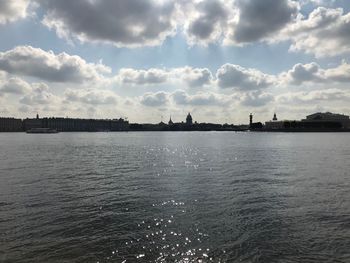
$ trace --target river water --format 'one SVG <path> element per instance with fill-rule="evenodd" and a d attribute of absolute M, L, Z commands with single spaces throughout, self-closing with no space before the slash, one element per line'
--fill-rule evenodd
<path fill-rule="evenodd" d="M 15 133 L 0 134 L 0 262 L 251 262 L 350 262 L 350 133 L 264 133 L 202 132 L 130 132 L 126 133 L 63 133 L 46 135 Z"/>

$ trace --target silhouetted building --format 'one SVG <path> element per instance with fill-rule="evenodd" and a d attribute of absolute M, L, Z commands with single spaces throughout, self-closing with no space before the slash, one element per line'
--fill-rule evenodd
<path fill-rule="evenodd" d="M 260 122 L 258 122 L 254 123 L 253 120 L 253 116 L 252 112 L 249 116 L 249 129 L 252 130 L 258 130 L 263 129 L 263 124 Z"/>
<path fill-rule="evenodd" d="M 349 131 L 350 127 L 350 121 L 349 116 L 339 114 L 329 113 L 331 112 L 321 113 L 319 112 L 306 116 L 306 118 L 299 121 L 295 120 L 290 120 L 278 121 L 276 115 L 274 114 L 273 120 L 265 122 L 265 126 L 263 130 L 268 131 L 293 131 L 297 132 L 300 131 L 314 131 L 318 132 L 327 131 Z"/>
<path fill-rule="evenodd" d="M 260 122 L 255 122 L 257 123 L 252 123 L 249 128 L 251 129 L 249 130 L 259 130 L 263 129 L 263 124 Z"/>
<path fill-rule="evenodd" d="M 305 121 L 284 121 L 283 125 L 283 129 L 287 131 L 289 130 L 292 131 L 340 131 L 342 130 L 342 126 L 340 122 L 330 121 L 326 122 L 312 121 L 313 122 Z"/>
<path fill-rule="evenodd" d="M 9 118 L 0 118 L 0 132 L 19 132 L 23 131 L 23 126 L 22 121 L 21 119 Z"/>
<path fill-rule="evenodd" d="M 129 129 L 129 123 L 123 119 L 112 119 L 114 120 L 106 119 L 87 119 L 65 118 L 37 118 L 35 119 L 27 119 L 23 120 L 23 125 L 25 131 L 32 129 L 41 128 L 47 128 L 54 129 L 61 132 L 66 132 L 89 131 L 125 131 Z"/>
<path fill-rule="evenodd" d="M 276 114 L 277 113 L 274 113 L 273 120 L 273 121 L 277 121 L 278 120 Z"/>
<path fill-rule="evenodd" d="M 265 122 L 265 129 L 268 130 L 275 130 L 282 129 L 284 126 L 284 122 L 282 121 L 278 121 L 276 114 L 277 113 L 274 113 L 272 121 L 269 121 Z"/>
<path fill-rule="evenodd" d="M 192 117 L 190 113 L 189 112 L 186 118 L 186 124 L 188 125 L 192 125 L 193 123 Z"/>
<path fill-rule="evenodd" d="M 342 128 L 346 129 L 350 129 L 350 120 L 349 116 L 341 114 L 335 114 L 330 112 L 326 112 L 324 113 L 319 112 L 317 113 L 316 113 L 306 116 L 306 119 L 301 120 L 304 122 L 337 122 L 341 123 Z"/>
<path fill-rule="evenodd" d="M 170 124 L 170 126 L 174 124 L 171 118 L 171 115 L 168 123 L 169 126 Z"/>
<path fill-rule="evenodd" d="M 44 128 L 43 123 L 41 118 L 40 120 L 38 115 L 37 114 L 36 118 L 27 118 L 23 120 L 23 127 L 25 131 L 32 129 L 43 128 Z"/>

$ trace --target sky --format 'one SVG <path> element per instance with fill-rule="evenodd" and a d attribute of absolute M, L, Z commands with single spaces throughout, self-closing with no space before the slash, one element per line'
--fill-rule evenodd
<path fill-rule="evenodd" d="M 269 121 L 276 111 L 278 119 L 301 119 L 310 113 L 330 111 L 350 115 L 350 2 L 346 0 L 150 0 L 0 0 L 0 116 L 21 118 L 32 117 L 38 113 L 41 117 L 126 118 L 131 122 L 148 123 L 168 122 L 170 115 L 174 122 L 184 121 L 187 113 L 191 111 L 194 121 L 204 122 L 244 124 L 249 122 L 249 114 L 253 112 L 255 121 Z"/>

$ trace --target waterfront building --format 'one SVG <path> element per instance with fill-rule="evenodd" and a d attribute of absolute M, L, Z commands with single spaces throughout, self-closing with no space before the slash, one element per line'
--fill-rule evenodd
<path fill-rule="evenodd" d="M 171 115 L 168 123 L 169 127 L 170 126 L 174 124 L 171 118 Z"/>
<path fill-rule="evenodd" d="M 43 124 L 42 119 L 41 120 L 37 114 L 36 118 L 27 118 L 23 120 L 23 127 L 25 131 L 32 129 L 43 128 L 44 128 Z"/>
<path fill-rule="evenodd" d="M 21 119 L 9 118 L 4 118 L 0 117 L 0 132 L 18 132 L 23 131 L 23 126 L 22 121 Z"/>
<path fill-rule="evenodd" d="M 189 112 L 186 118 L 186 124 L 188 125 L 192 125 L 193 123 L 192 117 L 190 113 Z"/>
<path fill-rule="evenodd" d="M 276 130 L 283 129 L 284 127 L 284 122 L 282 121 L 278 121 L 276 113 L 274 113 L 273 117 L 274 118 L 270 121 L 265 122 L 265 129 L 268 130 Z"/>
<path fill-rule="evenodd" d="M 129 128 L 129 123 L 122 118 L 110 120 L 111 119 L 88 119 L 66 118 L 59 117 L 57 118 L 45 118 L 25 119 L 23 122 L 24 130 L 26 131 L 31 129 L 40 128 L 47 128 L 54 129 L 61 132 L 91 131 L 127 131 Z"/>
<path fill-rule="evenodd" d="M 290 120 L 278 121 L 275 113 L 272 120 L 265 122 L 265 126 L 264 130 L 269 131 L 314 131 L 335 131 L 350 130 L 350 121 L 349 116 L 339 114 L 329 113 L 331 112 L 321 113 L 319 112 L 306 116 L 306 118 L 298 121 L 294 120 Z"/>
<path fill-rule="evenodd" d="M 349 116 L 341 114 L 335 114 L 330 112 L 320 113 L 322 112 L 319 112 L 306 116 L 306 119 L 303 119 L 300 121 L 305 122 L 317 122 L 321 123 L 326 122 L 336 122 L 341 123 L 342 128 L 345 129 L 350 129 L 350 120 Z"/>
<path fill-rule="evenodd" d="M 274 113 L 273 120 L 273 121 L 277 121 L 278 120 L 276 114 L 277 113 Z"/>
<path fill-rule="evenodd" d="M 249 116 L 249 129 L 252 130 L 259 130 L 263 129 L 263 124 L 260 122 L 258 122 L 254 123 L 253 120 L 253 116 L 252 112 Z"/>

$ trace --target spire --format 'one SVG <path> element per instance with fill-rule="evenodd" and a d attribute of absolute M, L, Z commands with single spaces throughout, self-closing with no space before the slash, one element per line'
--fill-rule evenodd
<path fill-rule="evenodd" d="M 192 117 L 190 113 L 189 112 L 186 118 L 186 124 L 188 125 L 192 125 L 193 122 Z"/>
<path fill-rule="evenodd" d="M 171 125 L 173 124 L 173 122 L 171 118 L 171 114 L 170 117 L 168 124 Z"/>
<path fill-rule="evenodd" d="M 273 120 L 273 121 L 277 121 L 278 120 L 276 114 L 277 113 L 274 113 Z"/>

